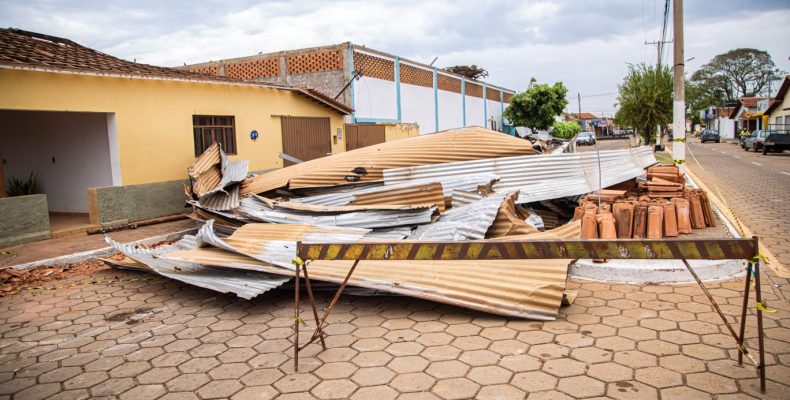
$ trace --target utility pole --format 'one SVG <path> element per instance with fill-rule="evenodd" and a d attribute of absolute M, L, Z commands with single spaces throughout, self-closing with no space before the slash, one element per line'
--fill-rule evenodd
<path fill-rule="evenodd" d="M 579 122 L 580 125 L 582 125 L 581 110 L 581 99 L 580 94 L 581 93 L 577 92 L 578 100 L 578 111 L 577 118 Z"/>
<path fill-rule="evenodd" d="M 674 57 L 673 78 L 674 82 L 673 123 L 673 163 L 678 166 L 681 172 L 685 172 L 686 131 L 685 120 L 685 108 L 684 49 L 683 16 L 683 0 L 673 0 Z"/>

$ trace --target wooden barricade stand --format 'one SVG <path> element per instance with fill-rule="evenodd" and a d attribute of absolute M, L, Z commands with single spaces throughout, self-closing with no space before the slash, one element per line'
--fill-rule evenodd
<path fill-rule="evenodd" d="M 360 261 L 367 260 L 479 260 L 512 259 L 678 259 L 682 261 L 720 316 L 737 345 L 739 352 L 738 362 L 742 364 L 744 354 L 756 367 L 760 377 L 761 392 L 765 393 L 764 335 L 762 314 L 766 307 L 762 302 L 760 278 L 760 256 L 757 237 L 749 239 L 693 239 L 551 240 L 510 241 L 504 240 L 458 241 L 412 241 L 349 243 L 297 243 L 297 257 L 295 261 L 294 370 L 298 371 L 299 351 L 317 340 L 321 342 L 322 348 L 326 350 L 324 325 Z M 691 259 L 718 260 L 723 259 L 742 259 L 747 263 L 739 331 L 732 326 L 702 281 L 688 262 Z M 354 261 L 320 320 L 308 273 L 308 268 L 310 260 L 350 260 Z M 754 282 L 758 336 L 758 359 L 754 358 L 747 348 L 745 341 L 745 325 L 749 303 L 749 294 L 752 277 Z M 299 324 L 303 322 L 300 313 L 300 281 L 302 274 L 316 324 L 315 330 L 308 341 L 299 345 Z"/>

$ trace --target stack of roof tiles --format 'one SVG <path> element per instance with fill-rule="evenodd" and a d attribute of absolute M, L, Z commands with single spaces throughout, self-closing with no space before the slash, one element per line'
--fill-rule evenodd
<path fill-rule="evenodd" d="M 573 220 L 582 220 L 581 231 L 581 238 L 624 239 L 637 238 L 658 239 L 692 233 L 692 229 L 699 229 L 716 226 L 716 220 L 706 194 L 702 189 L 686 189 L 683 175 L 675 165 L 658 165 L 647 168 L 645 181 L 630 180 L 593 194 L 589 194 L 580 198 L 578 207 L 576 207 Z"/>

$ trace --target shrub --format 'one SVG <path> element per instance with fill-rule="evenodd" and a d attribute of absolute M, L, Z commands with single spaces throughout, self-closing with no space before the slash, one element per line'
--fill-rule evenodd
<path fill-rule="evenodd" d="M 577 122 L 573 121 L 561 122 L 563 121 L 555 121 L 553 126 L 554 128 L 551 132 L 552 136 L 562 139 L 570 139 L 572 138 L 581 131 L 581 126 Z"/>
<path fill-rule="evenodd" d="M 6 189 L 6 194 L 10 197 L 30 195 L 38 193 L 38 179 L 35 173 L 31 171 L 30 175 L 26 181 L 24 181 L 12 176 L 8 182 L 8 186 Z"/>

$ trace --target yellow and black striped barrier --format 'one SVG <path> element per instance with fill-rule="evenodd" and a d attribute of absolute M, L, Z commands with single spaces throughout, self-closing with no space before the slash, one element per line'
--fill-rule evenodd
<path fill-rule="evenodd" d="M 757 254 L 757 238 L 751 239 L 677 239 L 643 240 L 638 239 L 624 240 L 538 240 L 524 241 L 490 240 L 458 242 L 454 241 L 401 241 L 382 243 L 371 242 L 361 243 L 297 243 L 297 256 L 305 260 L 472 260 L 495 259 L 705 259 L 709 260 L 732 259 L 740 259 L 749 260 Z"/>

